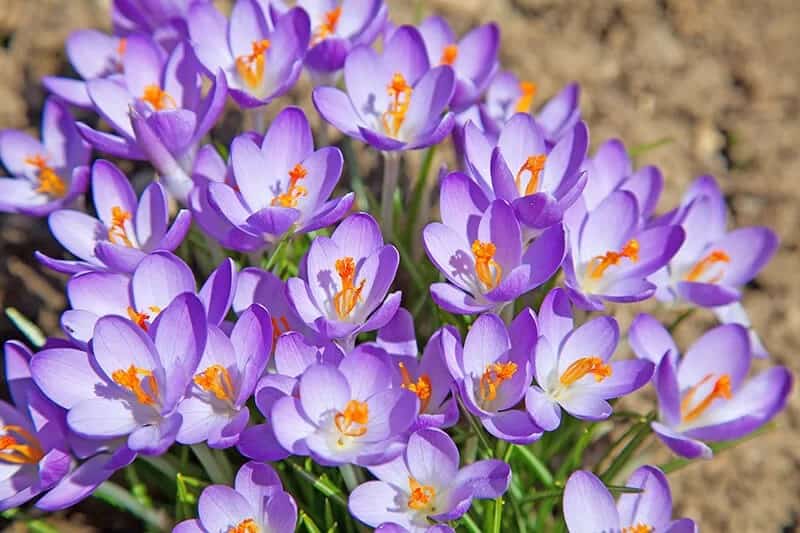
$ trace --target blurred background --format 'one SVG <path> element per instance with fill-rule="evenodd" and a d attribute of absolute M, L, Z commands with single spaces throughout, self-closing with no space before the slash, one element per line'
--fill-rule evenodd
<path fill-rule="evenodd" d="M 594 147 L 607 138 L 620 137 L 629 148 L 667 139 L 636 162 L 656 164 L 665 173 L 666 187 L 660 208 L 662 212 L 677 202 L 684 187 L 697 175 L 715 174 L 728 197 L 734 225 L 768 225 L 778 232 L 782 244 L 774 259 L 745 292 L 744 304 L 775 362 L 787 365 L 800 376 L 800 150 L 800 55 L 796 39 L 800 25 L 800 3 L 796 0 L 634 0 L 628 1 L 492 0 L 389 0 L 394 22 L 413 22 L 417 9 L 446 16 L 459 33 L 487 21 L 500 22 L 502 34 L 501 60 L 504 66 L 539 85 L 539 104 L 571 80 L 582 85 L 581 105 Z M 777 428 L 758 439 L 724 453 L 712 461 L 695 464 L 671 476 L 677 515 L 695 518 L 704 532 L 800 532 L 800 394 L 793 392 L 788 410 L 777 419 Z M 92 27 L 109 29 L 108 0 L 0 0 L 0 128 L 36 128 L 45 95 L 37 80 L 48 74 L 72 75 L 63 52 L 64 40 L 73 29 Z M 44 221 L 0 214 L 0 307 L 16 307 L 50 333 L 57 331 L 59 314 L 65 304 L 62 278 L 44 271 L 33 259 L 33 249 L 59 254 Z M 682 349 L 714 322 L 710 313 L 699 312 L 681 325 L 677 335 Z M 5 317 L 1 317 L 0 330 L 3 339 L 20 337 Z M 97 523 L 81 509 L 69 522 Z M 292 98 L 309 109 L 308 92 L 299 91 Z M 92 526 L 67 527 L 63 530 L 92 531 Z"/>

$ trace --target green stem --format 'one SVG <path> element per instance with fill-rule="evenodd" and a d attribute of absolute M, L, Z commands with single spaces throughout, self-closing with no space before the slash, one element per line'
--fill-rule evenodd
<path fill-rule="evenodd" d="M 310 533 L 321 533 L 320 529 L 313 520 L 306 512 L 301 510 L 299 520 L 305 526 L 306 530 Z"/>
<path fill-rule="evenodd" d="M 166 517 L 162 514 L 151 509 L 145 507 L 132 495 L 126 490 L 118 485 L 108 481 L 103 483 L 94 491 L 93 496 L 125 511 L 138 518 L 143 522 L 154 529 L 160 531 L 166 531 L 168 525 Z"/>
<path fill-rule="evenodd" d="M 612 456 L 614 452 L 620 445 L 631 437 L 635 433 L 639 430 L 640 425 L 646 418 L 639 417 L 639 421 L 636 423 L 631 425 L 625 432 L 606 449 L 601 457 L 597 461 L 594 469 L 595 473 L 599 473 L 601 465 L 610 457 Z"/>
<path fill-rule="evenodd" d="M 553 476 L 546 465 L 525 446 L 517 445 L 513 447 L 519 452 L 521 457 L 530 468 L 531 471 L 545 487 L 552 487 L 554 484 L 554 480 Z"/>
<path fill-rule="evenodd" d="M 679 315 L 670 325 L 667 329 L 671 333 L 686 319 L 690 317 L 694 312 L 696 308 L 692 307 Z"/>
<path fill-rule="evenodd" d="M 569 456 L 564 462 L 559 469 L 556 476 L 558 480 L 564 481 L 569 473 L 575 468 L 577 468 L 581 463 L 584 451 L 591 441 L 594 431 L 595 425 L 590 425 L 587 427 L 582 428 L 582 432 L 577 442 L 574 446 Z"/>
<path fill-rule="evenodd" d="M 472 533 L 482 533 L 481 529 L 474 520 L 469 514 L 464 514 L 461 519 L 461 523 Z"/>
<path fill-rule="evenodd" d="M 493 503 L 493 510 L 492 517 L 491 526 L 489 530 L 493 533 L 498 533 L 501 531 L 502 523 L 503 508 L 505 503 L 502 497 L 496 498 Z"/>
<path fill-rule="evenodd" d="M 346 510 L 347 508 L 347 502 L 339 489 L 326 480 L 324 480 L 311 473 L 306 471 L 303 467 L 291 461 L 287 461 L 287 464 L 302 478 L 311 484 L 314 488 L 339 506 Z"/>
<path fill-rule="evenodd" d="M 651 414 L 646 422 L 641 422 L 637 424 L 638 428 L 631 439 L 607 469 L 603 473 L 600 477 L 605 483 L 611 482 L 616 476 L 626 465 L 635 452 L 639 449 L 651 433 L 650 421 L 655 414 Z"/>
<path fill-rule="evenodd" d="M 232 480 L 232 473 L 229 473 L 229 468 L 219 462 L 211 450 L 204 444 L 196 444 L 190 446 L 193 452 L 202 466 L 211 481 L 216 484 L 229 485 Z"/>
<path fill-rule="evenodd" d="M 275 264 L 281 252 L 289 240 L 289 237 L 283 237 L 278 243 L 270 255 L 266 264 L 262 270 L 271 271 Z M 260 266 L 259 264 L 254 266 Z"/>
<path fill-rule="evenodd" d="M 397 190 L 400 161 L 398 154 L 387 152 L 383 152 L 384 162 L 384 169 L 381 202 L 381 215 L 382 229 L 389 235 L 393 235 L 393 199 L 396 188 Z"/>
<path fill-rule="evenodd" d="M 473 432 L 478 438 L 489 457 L 493 457 L 493 451 L 482 429 L 471 413 L 467 409 L 459 397 L 458 402 L 463 412 L 471 427 Z"/>

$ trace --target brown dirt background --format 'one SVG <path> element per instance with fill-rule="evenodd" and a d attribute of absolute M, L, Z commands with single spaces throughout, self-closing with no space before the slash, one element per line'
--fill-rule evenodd
<path fill-rule="evenodd" d="M 572 79 L 583 86 L 582 109 L 591 131 L 593 146 L 610 137 L 621 137 L 629 147 L 669 138 L 673 141 L 647 153 L 638 161 L 657 164 L 668 179 L 661 209 L 671 207 L 692 177 L 709 172 L 718 177 L 730 203 L 734 225 L 768 225 L 778 231 L 782 244 L 774 260 L 748 289 L 743 300 L 775 361 L 800 372 L 800 284 L 797 228 L 800 224 L 800 195 L 798 191 L 800 126 L 800 57 L 796 38 L 800 25 L 800 3 L 795 0 L 615 1 L 501 0 L 431 0 L 424 9 L 444 14 L 460 33 L 474 25 L 494 20 L 502 24 L 502 64 L 538 84 L 541 96 L 547 98 Z M 696 518 L 705 532 L 766 532 L 795 531 L 800 505 L 800 394 L 793 392 L 788 410 L 778 418 L 778 430 L 708 462 L 693 465 L 671 476 L 677 514 Z M 0 0 L 0 128 L 37 125 L 44 93 L 36 80 L 49 73 L 69 73 L 63 54 L 63 41 L 74 28 L 107 26 L 107 0 Z M 57 328 L 59 311 L 65 305 L 61 278 L 42 271 L 32 258 L 32 248 L 57 253 L 44 222 L 3 215 L 0 220 L 0 307 L 14 306 L 52 332 Z M 714 320 L 702 312 L 680 326 L 679 339 L 684 347 Z M 396 21 L 410 22 L 416 2 L 398 0 L 389 2 Z M 3 316 L 0 327 L 3 338 L 19 336 Z M 663 457 L 663 450 L 652 450 L 654 461 Z"/>

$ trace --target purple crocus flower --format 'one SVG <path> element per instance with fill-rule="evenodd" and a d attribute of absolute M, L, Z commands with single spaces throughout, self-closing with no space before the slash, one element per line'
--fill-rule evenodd
<path fill-rule="evenodd" d="M 127 38 L 123 62 L 124 70 L 121 77 L 93 79 L 87 82 L 87 89 L 93 105 L 102 118 L 114 129 L 115 134 L 104 133 L 79 122 L 78 127 L 83 137 L 98 150 L 124 159 L 149 160 L 163 179 L 170 193 L 183 203 L 193 183 L 190 177 L 199 142 L 212 127 L 223 108 L 227 91 L 224 74 L 217 72 L 207 96 L 202 97 L 203 81 L 197 60 L 188 44 L 180 43 L 166 59 L 161 48 L 146 36 L 136 34 Z"/>
<path fill-rule="evenodd" d="M 391 362 L 399 369 L 400 386 L 415 393 L 419 399 L 419 412 L 414 428 L 435 427 L 446 428 L 455 425 L 459 417 L 455 386 L 444 359 L 441 341 L 441 330 L 437 330 L 428 340 L 421 358 L 417 359 L 418 350 L 412 315 L 407 310 L 400 308 L 390 322 L 378 331 L 376 344 L 387 352 L 391 357 Z"/>
<path fill-rule="evenodd" d="M 0 178 L 0 211 L 25 214 L 31 216 L 44 216 L 55 210 L 72 204 L 77 197 L 85 192 L 88 184 L 88 164 L 91 150 L 78 134 L 74 120 L 66 108 L 54 98 L 49 98 L 44 105 L 41 129 L 41 142 L 18 130 L 0 130 L 0 160 L 11 177 Z"/>
<path fill-rule="evenodd" d="M 305 58 L 305 63 L 316 85 L 322 83 L 334 84 L 349 52 L 354 47 L 360 45 L 371 45 L 387 23 L 388 7 L 382 0 L 298 0 L 295 5 L 305 10 L 309 16 L 312 33 L 307 54 Z M 290 9 L 280 0 L 274 0 L 269 4 L 274 20 Z"/>
<path fill-rule="evenodd" d="M 372 350 L 358 348 L 342 360 L 338 367 L 324 363 L 311 365 L 300 377 L 297 391 L 300 397 L 286 396 L 279 399 L 272 406 L 271 419 L 276 437 L 283 448 L 295 455 L 309 455 L 318 463 L 331 466 L 352 463 L 364 466 L 384 463 L 400 454 L 405 445 L 404 434 L 411 426 L 418 410 L 417 396 L 404 388 L 392 387 L 393 371 L 383 350 L 381 357 Z"/>
<path fill-rule="evenodd" d="M 6 510 L 21 505 L 58 484 L 73 468 L 73 461 L 69 451 L 64 411 L 46 398 L 36 386 L 30 376 L 29 363 L 31 352 L 23 345 L 15 341 L 9 341 L 4 344 L 5 356 L 5 371 L 11 396 L 15 406 L 0 400 L 0 510 Z"/>
<path fill-rule="evenodd" d="M 533 420 L 525 410 L 516 408 L 523 398 L 530 384 L 533 372 L 530 356 L 536 342 L 538 328 L 535 317 L 529 308 L 519 314 L 508 329 L 497 315 L 483 314 L 473 323 L 462 346 L 457 330 L 444 328 L 441 335 L 442 347 L 449 371 L 456 381 L 461 399 L 469 412 L 479 417 L 487 431 L 496 437 L 517 444 L 527 444 L 540 438 L 543 431 Z"/>
<path fill-rule="evenodd" d="M 90 270 L 95 270 L 126 273 L 132 272 L 148 253 L 157 250 L 172 251 L 180 245 L 191 226 L 191 214 L 186 210 L 180 210 L 170 227 L 168 199 L 165 191 L 159 183 L 153 183 L 146 188 L 138 201 L 127 177 L 113 164 L 104 160 L 97 160 L 92 167 L 92 191 L 97 218 L 76 210 L 58 210 L 49 216 L 50 229 L 57 240 L 79 260 L 58 260 L 37 252 L 37 258 L 46 266 L 61 273 L 75 273 Z"/>
<path fill-rule="evenodd" d="M 614 302 L 632 302 L 646 299 L 653 295 L 657 287 L 646 278 L 668 263 L 684 242 L 684 230 L 678 225 L 663 225 L 641 230 L 640 208 L 635 196 L 630 191 L 620 190 L 612 193 L 587 215 L 577 232 L 570 232 L 570 251 L 563 265 L 566 278 L 565 284 L 570 298 L 580 309 L 599 310 L 603 308 L 603 300 Z"/>
<path fill-rule="evenodd" d="M 778 239 L 774 232 L 764 227 L 748 227 L 727 231 L 727 212 L 724 199 L 714 178 L 710 176 L 702 176 L 694 182 L 679 208 L 666 216 L 659 223 L 680 223 L 686 234 L 686 241 L 667 266 L 650 279 L 660 287 L 656 295 L 659 300 L 669 302 L 684 300 L 701 307 L 713 307 L 726 305 L 740 299 L 742 286 L 751 281 L 772 257 L 778 246 Z"/>
<path fill-rule="evenodd" d="M 192 5 L 210 3 L 212 0 L 113 0 L 111 14 L 114 33 L 120 35 L 128 35 L 132 33 L 147 33 L 168 50 L 172 50 L 177 43 L 188 36 L 187 19 Z"/>
<path fill-rule="evenodd" d="M 194 294 L 182 294 L 163 310 L 148 332 L 123 317 L 107 316 L 97 321 L 89 353 L 73 348 L 57 347 L 41 351 L 31 360 L 31 370 L 35 381 L 51 400 L 67 410 L 67 423 L 72 431 L 84 438 L 102 440 L 126 437 L 125 449 L 147 455 L 159 455 L 172 445 L 181 426 L 182 417 L 175 409 L 185 394 L 195 373 L 206 343 L 207 329 L 205 312 L 199 299 Z"/>
<path fill-rule="evenodd" d="M 192 198 L 192 205 L 198 207 L 197 222 L 226 247 L 244 251 L 260 250 L 279 239 L 288 232 L 303 233 L 316 230 L 337 222 L 350 210 L 354 199 L 353 193 L 334 199 L 328 200 L 342 173 L 343 157 L 338 147 L 325 147 L 315 151 L 311 128 L 302 110 L 295 107 L 287 107 L 274 120 L 259 147 L 247 134 L 234 139 L 231 149 L 231 163 L 232 171 L 230 183 L 211 181 L 201 186 Z"/>
<path fill-rule="evenodd" d="M 293 9 L 278 17 L 273 28 L 268 14 L 258 0 L 236 0 L 229 22 L 210 2 L 192 6 L 188 20 L 191 37 L 197 56 L 209 74 L 214 75 L 218 72 L 224 72 L 232 96 L 240 106 L 249 108 L 261 106 L 286 93 L 295 83 L 300 75 L 310 36 L 310 24 L 308 15 L 303 9 Z"/>
<path fill-rule="evenodd" d="M 748 330 L 751 343 L 751 349 L 753 357 L 763 359 L 768 358 L 769 354 L 760 337 L 753 327 L 748 315 L 743 305 L 738 302 L 734 302 L 724 306 L 712 308 L 713 313 L 721 323 L 726 324 L 732 323 L 741 325 Z"/>
<path fill-rule="evenodd" d="M 455 87 L 455 76 L 451 67 L 446 65 L 431 68 L 423 39 L 418 30 L 410 26 L 400 26 L 388 39 L 381 54 L 364 45 L 355 47 L 347 57 L 344 68 L 344 76 L 347 93 L 333 87 L 317 87 L 313 93 L 314 104 L 323 118 L 347 135 L 367 143 L 384 152 L 423 148 L 440 142 L 452 129 L 454 118 L 452 113 L 442 114 L 450 101 Z"/>
<path fill-rule="evenodd" d="M 81 79 L 76 79 L 54 76 L 47 76 L 42 79 L 42 83 L 48 91 L 67 103 L 83 108 L 92 108 L 92 102 L 87 89 L 86 81 L 97 78 L 103 78 L 120 75 L 123 70 L 122 58 L 125 52 L 127 42 L 125 38 L 107 34 L 98 30 L 89 29 L 72 32 L 65 42 L 66 54 L 73 69 L 77 72 Z"/>
<path fill-rule="evenodd" d="M 450 283 L 434 283 L 431 287 L 431 294 L 434 301 L 447 311 L 462 314 L 470 314 L 490 310 L 498 310 L 524 293 L 543 283 L 553 275 L 562 263 L 565 253 L 565 236 L 563 226 L 558 224 L 546 229 L 529 246 L 523 239 L 522 230 L 508 201 L 499 199 L 489 202 L 478 185 L 463 173 L 451 173 L 442 180 L 440 191 L 440 210 L 443 223 L 428 223 L 423 232 L 423 241 L 429 258 Z"/>
<path fill-rule="evenodd" d="M 330 343 L 323 348 L 309 344 L 301 333 L 292 331 L 279 336 L 275 343 L 275 373 L 269 373 L 260 379 L 256 387 L 255 404 L 267 422 L 249 427 L 242 432 L 237 446 L 240 453 L 251 459 L 263 461 L 277 461 L 290 455 L 280 444 L 275 435 L 275 428 L 271 421 L 273 405 L 281 398 L 299 396 L 298 385 L 299 379 L 308 368 L 317 364 L 339 365 L 344 357 L 344 353 L 334 344 Z"/>
<path fill-rule="evenodd" d="M 619 361 L 609 361 L 619 341 L 619 328 L 614 318 L 602 316 L 595 318 L 575 328 L 568 297 L 563 290 L 558 288 L 551 291 L 544 299 L 539 314 L 540 335 L 535 349 L 534 364 L 537 385 L 530 386 L 526 394 L 525 400 L 527 411 L 538 425 L 549 432 L 560 426 L 562 409 L 578 419 L 597 421 L 607 418 L 612 414 L 611 405 L 605 400 L 623 396 L 645 385 L 653 375 L 654 365 L 651 361 L 638 359 Z"/>
<path fill-rule="evenodd" d="M 586 156 L 588 144 L 588 131 L 584 122 L 579 122 L 551 148 L 547 147 L 543 130 L 530 115 L 520 113 L 513 116 L 504 126 L 495 145 L 478 127 L 471 123 L 466 124 L 464 130 L 464 145 L 467 167 L 488 197 L 503 199 L 513 204 L 515 212 L 521 223 L 533 230 L 539 231 L 560 222 L 564 213 L 578 198 L 586 182 L 586 175 L 579 169 Z"/>
<path fill-rule="evenodd" d="M 431 531 L 432 522 L 444 522 L 457 519 L 468 511 L 474 498 L 483 499 L 499 498 L 508 488 L 511 478 L 510 466 L 501 460 L 482 460 L 459 469 L 460 456 L 458 448 L 449 436 L 440 429 L 428 428 L 413 433 L 409 438 L 408 445 L 403 455 L 386 464 L 370 467 L 371 472 L 379 479 L 357 486 L 350 495 L 348 506 L 352 515 L 372 528 L 388 522 L 413 533 Z"/>
<path fill-rule="evenodd" d="M 217 327 L 209 326 L 207 342 L 188 396 L 178 405 L 177 410 L 183 418 L 176 440 L 183 444 L 195 444 L 206 441 L 211 448 L 225 448 L 235 445 L 249 420 L 249 410 L 245 404 L 252 395 L 259 379 L 265 370 L 272 348 L 272 326 L 269 313 L 260 305 L 253 305 L 240 316 L 228 337 Z"/>
<path fill-rule="evenodd" d="M 653 422 L 652 427 L 659 437 L 674 453 L 688 458 L 711 457 L 713 451 L 704 443 L 737 439 L 755 430 L 773 417 L 784 407 L 791 389 L 793 380 L 788 368 L 776 366 L 763 371 L 751 379 L 746 379 L 751 366 L 751 351 L 748 330 L 737 324 L 727 324 L 709 330 L 692 345 L 680 360 L 673 342 L 668 341 L 669 334 L 652 319 L 639 317 L 632 326 L 632 346 L 638 357 L 650 359 L 657 364 L 654 382 L 659 401 L 659 421 Z"/>
<path fill-rule="evenodd" d="M 427 18 L 418 28 L 424 40 L 430 65 L 449 65 L 453 68 L 456 78 L 456 86 L 450 106 L 456 113 L 474 104 L 487 88 L 498 66 L 497 56 L 500 34 L 498 26 L 493 23 L 480 26 L 471 30 L 459 40 L 446 20 L 441 17 L 435 16 Z"/>
<path fill-rule="evenodd" d="M 484 103 L 479 106 L 480 126 L 487 136 L 495 142 L 505 124 L 517 113 L 530 114 L 537 91 L 536 83 L 526 80 L 521 80 L 511 72 L 505 71 L 497 74 L 489 85 Z M 544 104 L 534 117 L 537 125 L 542 129 L 548 146 L 552 146 L 572 131 L 581 118 L 579 102 L 580 96 L 580 87 L 575 83 L 571 83 Z"/>
<path fill-rule="evenodd" d="M 297 521 L 297 507 L 291 496 L 283 490 L 280 478 L 271 466 L 251 461 L 243 465 L 237 473 L 233 488 L 223 485 L 212 485 L 204 489 L 198 500 L 198 519 L 186 520 L 174 526 L 173 533 L 215 533 L 224 532 L 247 533 L 255 532 L 272 533 L 290 533 L 295 530 Z"/>
<path fill-rule="evenodd" d="M 357 213 L 343 220 L 330 237 L 319 236 L 313 240 L 305 259 L 306 266 L 304 278 L 290 278 L 287 282 L 287 295 L 293 308 L 310 329 L 329 340 L 338 340 L 347 348 L 352 347 L 355 337 L 358 333 L 377 329 L 383 326 L 393 317 L 399 306 L 401 297 L 400 291 L 386 295 L 389 287 L 393 281 L 399 264 L 399 254 L 393 245 L 385 245 L 377 222 L 367 213 Z"/>
<path fill-rule="evenodd" d="M 563 499 L 564 515 L 569 533 L 598 533 L 609 532 L 640 533 L 654 531 L 669 533 L 697 533 L 697 527 L 693 521 L 685 518 L 672 521 L 672 497 L 666 477 L 660 469 L 650 466 L 642 466 L 633 472 L 625 485 L 629 487 L 641 489 L 640 493 L 623 494 L 615 504 L 613 496 L 598 477 L 587 471 L 575 471 L 567 481 Z"/>
<path fill-rule="evenodd" d="M 94 271 L 79 274 L 70 279 L 67 285 L 67 295 L 71 308 L 63 313 L 61 319 L 62 328 L 72 342 L 81 347 L 87 347 L 93 335 L 96 323 L 101 317 L 111 315 L 127 318 L 146 332 L 161 312 L 178 296 L 184 293 L 197 293 L 205 309 L 208 322 L 214 326 L 220 326 L 230 308 L 237 274 L 232 259 L 226 259 L 212 273 L 198 292 L 193 272 L 180 258 L 168 252 L 155 252 L 145 257 L 130 276 L 115 273 Z"/>

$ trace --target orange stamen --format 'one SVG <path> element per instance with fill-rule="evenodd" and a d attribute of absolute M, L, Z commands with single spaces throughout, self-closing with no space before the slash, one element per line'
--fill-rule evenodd
<path fill-rule="evenodd" d="M 132 219 L 132 214 L 118 206 L 114 206 L 112 209 L 112 221 L 111 226 L 108 231 L 108 237 L 109 241 L 115 244 L 120 244 L 114 239 L 119 239 L 124 246 L 133 247 L 133 243 L 129 238 L 125 226 L 125 222 Z"/>
<path fill-rule="evenodd" d="M 213 394 L 217 399 L 230 402 L 234 401 L 234 387 L 228 370 L 220 364 L 215 364 L 210 366 L 204 371 L 194 376 L 193 380 L 196 385 L 202 389 Z"/>
<path fill-rule="evenodd" d="M 273 329 L 273 346 L 280 335 L 290 330 L 290 327 L 287 319 L 284 315 L 279 317 L 273 317 L 271 318 Z"/>
<path fill-rule="evenodd" d="M 731 259 L 729 255 L 725 251 L 719 250 L 714 250 L 696 263 L 689 272 L 685 276 L 685 281 L 697 281 L 714 265 L 718 263 L 730 263 Z M 723 274 L 721 271 L 708 282 L 712 283 L 716 283 L 722 278 Z"/>
<path fill-rule="evenodd" d="M 423 374 L 418 378 L 416 382 L 412 381 L 411 376 L 403 362 L 398 363 L 403 381 L 401 387 L 416 394 L 420 400 L 420 412 L 425 412 L 428 406 L 432 392 L 432 387 L 430 379 L 427 374 Z"/>
<path fill-rule="evenodd" d="M 396 137 L 403 123 L 410 104 L 411 95 L 413 90 L 407 83 L 404 76 L 398 72 L 393 75 L 391 82 L 387 85 L 387 91 L 392 100 L 390 101 L 389 108 L 382 116 L 382 121 L 384 129 L 389 136 Z"/>
<path fill-rule="evenodd" d="M 301 185 L 298 185 L 298 182 L 307 176 L 307 170 L 303 165 L 298 163 L 289 172 L 290 180 L 287 191 L 273 198 L 271 205 L 275 206 L 278 205 L 285 207 L 296 207 L 299 199 L 307 195 L 307 189 Z"/>
<path fill-rule="evenodd" d="M 154 405 L 158 397 L 158 384 L 152 371 L 136 367 L 132 365 L 127 369 L 121 369 L 117 370 L 112 373 L 112 380 L 135 395 L 137 400 L 144 405 Z M 149 386 L 150 392 L 145 391 L 142 382 L 142 378 L 146 378 L 147 385 Z"/>
<path fill-rule="evenodd" d="M 67 191 L 66 185 L 53 168 L 47 165 L 45 156 L 37 154 L 25 158 L 25 163 L 37 167 L 39 184 L 35 192 L 47 194 L 53 197 L 61 198 L 65 196 Z"/>
<path fill-rule="evenodd" d="M 517 101 L 515 108 L 515 112 L 523 113 L 527 113 L 530 111 L 533 99 L 537 91 L 537 86 L 533 82 L 527 81 L 520 81 L 519 87 L 522 94 Z"/>
<path fill-rule="evenodd" d="M 21 426 L 13 425 L 5 425 L 0 430 L 5 434 L 0 437 L 0 462 L 5 462 L 15 464 L 36 464 L 44 457 L 44 453 L 37 438 Z M 11 433 L 17 434 L 16 436 L 9 434 Z"/>
<path fill-rule="evenodd" d="M 546 155 L 540 154 L 541 155 L 529 156 L 517 172 L 515 179 L 516 186 L 522 196 L 527 196 L 537 192 L 541 172 L 543 171 L 546 160 Z M 530 178 L 525 188 L 522 187 L 522 177 L 525 172 L 530 172 Z"/>
<path fill-rule="evenodd" d="M 363 436 L 367 431 L 366 425 L 369 419 L 369 411 L 367 403 L 356 400 L 350 400 L 346 405 L 344 410 L 335 414 L 334 422 L 337 429 L 343 436 L 356 437 Z"/>
<path fill-rule="evenodd" d="M 157 315 L 162 310 L 157 306 L 149 306 L 148 308 L 153 314 L 138 312 L 132 307 L 128 305 L 127 310 L 128 317 L 138 326 L 144 331 L 148 331 L 149 326 L 149 322 L 153 315 Z"/>
<path fill-rule="evenodd" d="M 340 319 L 343 320 L 347 318 L 355 307 L 360 298 L 366 280 L 361 280 L 359 285 L 355 288 L 355 263 L 353 257 L 346 257 L 336 260 L 335 267 L 341 281 L 341 289 L 334 296 L 333 302 L 335 311 Z"/>
<path fill-rule="evenodd" d="M 335 33 L 338 23 L 342 13 L 342 5 L 324 13 L 324 21 L 317 29 L 312 39 L 312 46 L 316 44 Z"/>
<path fill-rule="evenodd" d="M 480 382 L 480 395 L 483 401 L 491 401 L 495 399 L 497 394 L 497 390 L 503 382 L 512 378 L 518 370 L 518 365 L 512 361 L 505 363 L 494 363 L 488 366 L 482 376 Z"/>
<path fill-rule="evenodd" d="M 237 71 L 240 76 L 251 89 L 258 87 L 261 83 L 263 79 L 265 68 L 266 54 L 271 45 L 270 41 L 266 39 L 252 42 L 252 50 L 251 54 L 237 57 L 235 62 Z"/>
<path fill-rule="evenodd" d="M 440 64 L 444 65 L 448 65 L 452 66 L 456 60 L 459 52 L 457 44 L 449 44 L 444 47 L 440 60 Z"/>
<path fill-rule="evenodd" d="M 476 240 L 472 244 L 472 252 L 475 258 L 475 269 L 478 279 L 483 283 L 487 290 L 495 288 L 500 282 L 502 275 L 502 268 L 493 258 L 496 251 L 496 247 L 493 243 Z"/>
<path fill-rule="evenodd" d="M 691 407 L 693 400 L 698 388 L 714 377 L 710 374 L 702 379 L 698 384 L 690 388 L 685 394 L 681 402 L 681 417 L 684 422 L 689 422 L 697 418 L 710 407 L 710 406 L 717 398 L 731 399 L 732 395 L 730 375 L 724 373 L 716 380 L 710 393 L 695 406 Z"/>
<path fill-rule="evenodd" d="M 145 87 L 142 100 L 150 104 L 155 111 L 160 111 L 166 109 L 174 109 L 178 107 L 176 101 L 165 91 L 161 89 L 158 85 L 150 84 Z"/>
<path fill-rule="evenodd" d="M 229 528 L 227 533 L 259 533 L 260 529 L 254 520 L 249 518 L 242 521 L 238 524 Z"/>
<path fill-rule="evenodd" d="M 125 53 L 127 48 L 127 39 L 125 38 L 120 38 L 118 42 L 117 49 L 116 48 L 117 54 L 122 57 Z"/>
<path fill-rule="evenodd" d="M 622 528 L 622 533 L 651 533 L 655 529 L 651 526 L 646 525 L 642 523 L 628 527 Z"/>
<path fill-rule="evenodd" d="M 409 476 L 409 480 L 410 496 L 408 502 L 408 508 L 418 511 L 427 508 L 435 497 L 436 493 L 434 487 L 427 485 L 422 485 L 413 477 Z"/>
<path fill-rule="evenodd" d="M 585 376 L 589 374 L 593 374 L 596 382 L 601 382 L 612 375 L 612 369 L 610 365 L 604 363 L 601 358 L 594 356 L 580 358 L 573 363 L 560 375 L 560 383 L 565 386 L 571 385 Z"/>
<path fill-rule="evenodd" d="M 591 259 L 587 267 L 587 273 L 591 278 L 600 279 L 604 274 L 608 267 L 618 265 L 623 258 L 627 258 L 634 263 L 638 261 L 639 244 L 636 239 L 631 239 L 625 244 L 620 252 L 608 251 L 604 256 L 597 256 Z"/>

